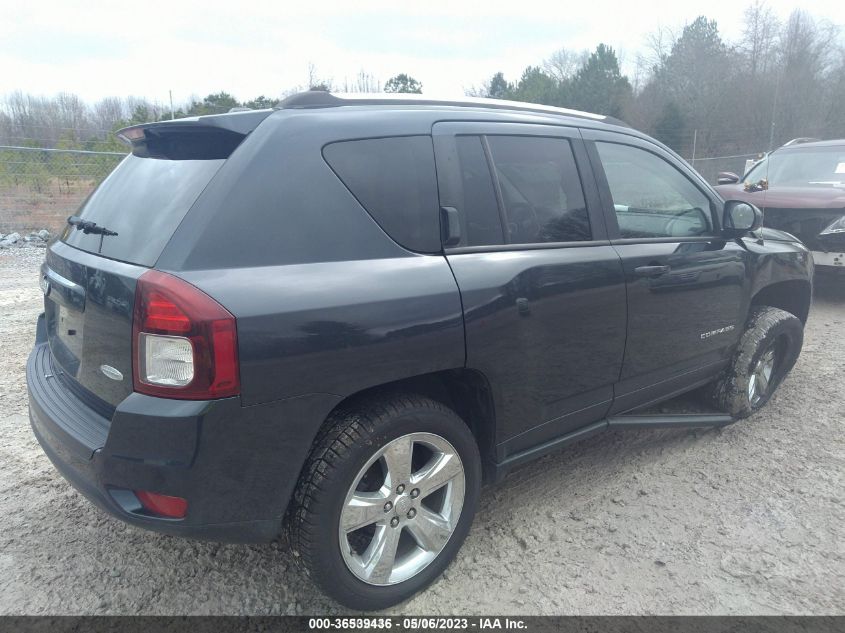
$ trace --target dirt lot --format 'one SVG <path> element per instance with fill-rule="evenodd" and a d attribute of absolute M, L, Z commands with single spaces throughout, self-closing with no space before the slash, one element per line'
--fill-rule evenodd
<path fill-rule="evenodd" d="M 464 614 L 496 613 L 531 614 L 845 614 L 845 436 L 845 277 L 819 286 L 802 356 L 794 371 L 761 414 L 722 430 L 625 431 L 605 434 L 521 468 L 498 486 L 485 489 L 476 522 L 456 562 L 433 587 L 393 612 Z M 145 532 L 125 525 L 94 508 L 58 475 L 37 445 L 28 425 L 24 371 L 41 302 L 36 274 L 44 249 L 14 248 L 0 254 L 0 614 L 266 614 L 338 612 L 339 607 L 322 597 L 295 568 L 283 542 L 262 546 L 241 546 L 194 542 Z"/>

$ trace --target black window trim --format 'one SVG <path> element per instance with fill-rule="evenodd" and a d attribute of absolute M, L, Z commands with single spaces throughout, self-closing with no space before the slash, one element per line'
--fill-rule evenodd
<path fill-rule="evenodd" d="M 556 249 L 584 247 L 606 246 L 611 245 L 611 241 L 607 239 L 601 240 L 589 240 L 581 241 L 525 243 L 516 244 L 512 243 L 495 245 L 467 246 L 461 246 L 445 248 L 444 251 L 446 255 L 455 254 L 497 252 L 509 252 L 527 250 Z"/>
<path fill-rule="evenodd" d="M 584 139 L 586 149 L 599 190 L 610 243 L 622 245 L 627 244 L 685 242 L 710 242 L 723 239 L 721 232 L 721 222 L 718 211 L 722 205 L 717 204 L 712 194 L 708 191 L 680 165 L 667 152 L 664 156 L 659 146 L 637 137 L 600 130 L 589 130 Z M 712 234 L 701 236 L 688 236 L 674 237 L 670 236 L 631 238 L 622 239 L 607 178 L 596 144 L 599 142 L 610 143 L 627 146 L 651 153 L 668 164 L 691 183 L 709 202 L 712 227 Z"/>
<path fill-rule="evenodd" d="M 486 133 L 478 136 L 481 143 L 487 166 L 493 185 L 496 200 L 501 231 L 503 238 L 503 244 L 494 246 L 505 246 L 511 244 L 506 211 L 499 177 L 493 161 L 492 153 Z M 458 136 L 472 136 L 470 135 L 455 135 Z M 461 215 L 464 211 L 459 209 Z"/>
<path fill-rule="evenodd" d="M 438 191 L 440 191 L 440 173 L 437 137 L 445 137 L 453 141 L 460 136 L 475 136 L 480 139 L 494 187 L 504 243 L 492 245 L 444 247 L 443 251 L 445 255 L 471 253 L 504 252 L 531 250 L 605 246 L 611 244 L 601 196 L 585 141 L 580 127 L 529 123 L 478 121 L 449 121 L 437 121 L 432 128 L 435 156 L 435 164 L 438 171 Z M 592 234 L 593 240 L 558 242 L 542 242 L 514 244 L 509 241 L 500 182 L 492 161 L 492 155 L 487 140 L 487 136 L 517 136 L 566 140 L 572 152 Z M 438 125 L 444 126 L 443 131 L 436 130 Z"/>

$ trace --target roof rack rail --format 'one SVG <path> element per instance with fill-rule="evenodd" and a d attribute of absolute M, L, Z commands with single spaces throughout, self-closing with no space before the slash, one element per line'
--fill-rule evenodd
<path fill-rule="evenodd" d="M 357 93 L 332 94 L 326 91 L 312 90 L 291 95 L 278 103 L 275 109 L 299 109 L 365 105 L 436 105 L 458 107 L 474 107 L 525 111 L 590 119 L 628 127 L 626 123 L 612 117 L 559 107 L 531 103 L 474 97 L 442 98 L 419 94 Z"/>
<path fill-rule="evenodd" d="M 782 147 L 812 142 L 817 142 L 821 140 L 821 139 L 809 137 L 799 137 L 791 140 L 783 144 Z"/>

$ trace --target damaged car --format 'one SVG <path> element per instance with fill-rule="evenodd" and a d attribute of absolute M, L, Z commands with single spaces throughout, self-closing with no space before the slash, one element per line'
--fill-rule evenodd
<path fill-rule="evenodd" d="M 821 141 L 797 139 L 772 152 L 751 167 L 742 178 L 731 172 L 720 172 L 716 190 L 726 199 L 742 199 L 764 210 L 764 226 L 787 232 L 795 236 L 811 249 L 815 263 L 819 270 L 845 270 L 845 139 Z"/>

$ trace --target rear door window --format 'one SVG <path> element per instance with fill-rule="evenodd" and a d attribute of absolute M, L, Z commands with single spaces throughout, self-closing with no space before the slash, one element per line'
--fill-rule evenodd
<path fill-rule="evenodd" d="M 508 241 L 514 244 L 584 241 L 592 239 L 588 213 L 572 148 L 568 140 L 559 138 L 523 136 L 488 136 L 488 141 L 499 185 L 507 223 Z"/>
<path fill-rule="evenodd" d="M 437 185 L 431 136 L 408 136 L 344 141 L 329 144 L 322 150 L 325 160 L 352 194 L 387 234 L 395 241 L 409 250 L 432 253 L 441 251 Z"/>
<path fill-rule="evenodd" d="M 224 159 L 200 160 L 171 160 L 155 158 L 143 158 L 129 154 L 82 205 L 76 215 L 118 234 L 112 235 L 87 234 L 70 226 L 65 229 L 62 240 L 71 246 L 110 258 L 144 266 L 152 267 L 187 212 L 224 162 Z"/>

